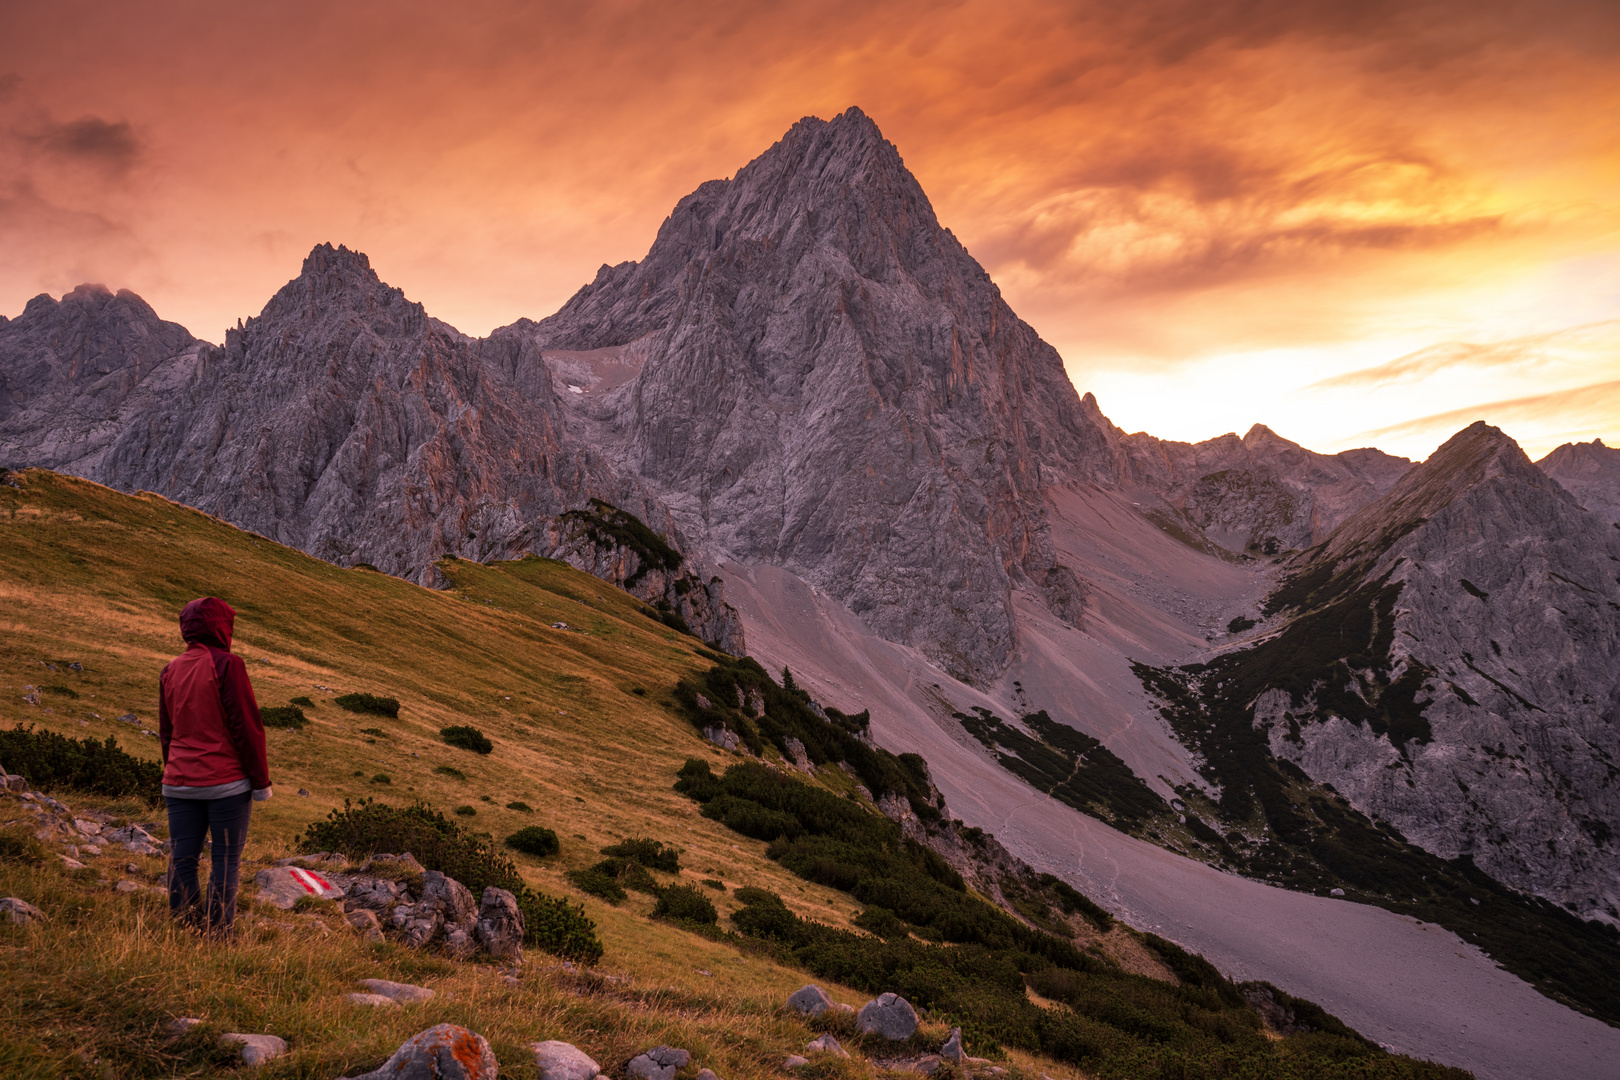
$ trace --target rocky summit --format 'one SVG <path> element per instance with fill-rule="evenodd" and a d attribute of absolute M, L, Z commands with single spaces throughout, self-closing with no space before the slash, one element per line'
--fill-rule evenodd
<path fill-rule="evenodd" d="M 1474 424 L 1420 464 L 1369 448 L 1317 454 L 1262 426 L 1193 445 L 1120 430 L 1068 380 L 1060 355 L 1015 314 L 869 117 L 853 108 L 829 120 L 806 118 L 732 178 L 707 181 L 676 205 L 642 260 L 604 267 L 556 313 L 468 338 L 383 281 L 364 254 L 322 243 L 258 314 L 207 345 L 130 294 L 87 285 L 57 300 L 40 296 L 0 328 L 0 466 L 55 468 L 128 491 L 151 490 L 342 566 L 366 565 L 431 586 L 445 584 L 445 561 L 556 557 L 633 592 L 660 621 L 793 676 L 828 715 L 870 717 L 861 737 L 923 755 L 953 808 L 1035 868 L 1073 881 L 1148 925 L 1184 927 L 1209 954 L 1282 965 L 1214 876 L 1179 895 L 1149 879 L 1139 846 L 1297 889 L 1418 914 L 1464 934 L 1518 974 L 1600 1015 L 1620 1014 L 1593 982 L 1560 984 L 1536 961 L 1537 941 L 1557 939 L 1562 956 L 1607 956 L 1612 943 L 1581 920 L 1620 924 L 1620 585 L 1620 453 L 1597 442 L 1563 446 L 1534 466 L 1502 431 Z M 1530 928 L 1504 938 L 1471 911 L 1489 902 Z M 1313 978 L 1307 956 L 1275 978 Z M 1104 840 L 1077 840 L 1099 818 Z"/>

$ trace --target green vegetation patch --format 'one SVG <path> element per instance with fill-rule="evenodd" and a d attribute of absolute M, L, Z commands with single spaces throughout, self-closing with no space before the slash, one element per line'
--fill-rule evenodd
<path fill-rule="evenodd" d="M 468 725 L 453 725 L 440 729 L 440 737 L 448 745 L 486 755 L 492 752 L 493 744 L 478 728 Z"/>
<path fill-rule="evenodd" d="M 286 706 L 268 706 L 260 708 L 260 715 L 265 727 L 270 728 L 297 730 L 307 725 L 310 721 L 298 705 L 290 704 Z"/>
<path fill-rule="evenodd" d="M 439 765 L 432 770 L 436 774 L 448 776 L 455 779 L 465 781 L 468 777 L 460 770 L 448 765 Z"/>
<path fill-rule="evenodd" d="M 799 918 L 775 892 L 745 886 L 734 893 L 741 905 L 730 918 L 738 933 L 757 939 L 783 961 L 868 992 L 894 991 L 932 1013 L 930 1020 L 961 1025 L 969 1041 L 987 1048 L 1000 1044 L 1043 1053 L 1110 1080 L 1140 1077 L 1375 1080 L 1462 1080 L 1467 1073 L 1385 1053 L 1319 1010 L 1330 1023 L 1298 1025 L 1283 1038 L 1268 1037 L 1259 1014 L 1239 988 L 1201 959 L 1151 937 L 1146 940 L 1178 975 L 1180 985 L 1126 973 L 1115 964 L 1052 934 L 1033 929 L 966 891 L 960 879 L 930 852 L 907 843 L 897 825 L 857 804 L 753 763 L 737 764 L 718 777 L 704 761 L 693 759 L 680 772 L 677 789 L 703 804 L 705 814 L 727 822 L 743 803 L 751 803 L 781 828 L 768 853 L 801 877 L 840 889 L 868 906 L 857 921 L 869 936 Z M 1030 1001 L 1026 988 L 1065 1006 L 1045 1009 Z"/>
<path fill-rule="evenodd" d="M 696 887 L 687 885 L 673 885 L 659 890 L 654 914 L 664 918 L 707 925 L 716 925 L 718 921 L 717 910 L 711 900 Z"/>
<path fill-rule="evenodd" d="M 377 715 L 392 718 L 398 718 L 400 703 L 397 699 L 356 692 L 339 696 L 333 699 L 334 704 L 347 711 L 363 714 Z"/>
<path fill-rule="evenodd" d="M 47 731 L 34 731 L 31 726 L 0 730 L 0 764 L 25 778 L 33 789 L 41 791 L 73 790 L 114 797 L 129 795 L 140 797 L 152 806 L 161 804 L 162 765 L 137 758 L 120 749 L 112 735 L 101 741 L 89 737 L 78 740 Z"/>
<path fill-rule="evenodd" d="M 632 838 L 601 849 L 601 854 L 634 861 L 644 867 L 670 873 L 680 872 L 679 850 L 673 846 L 650 838 Z"/>
<path fill-rule="evenodd" d="M 603 955 L 593 922 L 577 907 L 532 890 L 525 884 L 512 861 L 498 851 L 488 836 L 469 832 L 421 802 L 405 807 L 388 806 L 368 799 L 352 806 L 346 799 L 343 811 L 332 811 L 325 820 L 311 824 L 299 840 L 305 852 L 338 851 L 355 860 L 379 853 L 411 853 L 425 869 L 439 871 L 461 883 L 477 897 L 490 885 L 512 891 L 526 920 L 525 943 L 561 956 L 593 963 Z"/>
<path fill-rule="evenodd" d="M 1167 806 L 1124 762 L 1093 737 L 1051 719 L 1044 710 L 1023 716 L 1020 722 L 1031 734 L 1001 720 L 986 708 L 977 707 L 970 713 L 953 714 L 963 727 L 989 750 L 999 763 L 1037 789 L 1073 807 L 1129 831 L 1138 831 L 1151 821 L 1168 818 Z"/>
<path fill-rule="evenodd" d="M 552 829 L 539 826 L 527 826 L 508 836 L 505 842 L 507 846 L 523 853 L 538 857 L 546 857 L 557 854 L 560 849 L 560 843 L 557 835 Z"/>
<path fill-rule="evenodd" d="M 0 862 L 19 863 L 30 865 L 38 865 L 44 862 L 48 853 L 44 845 L 34 834 L 32 828 L 25 823 L 20 823 L 0 828 Z"/>

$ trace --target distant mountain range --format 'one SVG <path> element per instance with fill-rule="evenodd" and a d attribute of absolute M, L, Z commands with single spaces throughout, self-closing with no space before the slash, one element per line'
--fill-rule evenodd
<path fill-rule="evenodd" d="M 1263 428 L 1190 445 L 1120 431 L 1069 382 L 1057 352 L 1015 315 L 869 118 L 854 108 L 830 121 L 807 118 L 730 180 L 708 181 L 674 207 L 644 260 L 604 268 L 555 314 L 470 339 L 381 281 L 364 255 L 323 243 L 257 316 L 229 330 L 223 348 L 200 342 L 132 294 L 86 285 L 0 324 L 0 465 L 52 467 L 126 490 L 152 490 L 341 565 L 367 564 L 432 586 L 436 559 L 556 555 L 630 587 L 713 644 L 784 666 L 820 699 L 852 712 L 867 708 L 884 743 L 965 764 L 935 772 L 953 807 L 974 814 L 974 770 L 1012 768 L 1050 750 L 1076 771 L 1103 758 L 1061 732 L 1097 739 L 1120 768 L 1068 799 L 1025 767 L 1031 785 L 1155 844 L 1260 879 L 1409 911 L 1457 930 L 1562 1001 L 1620 1023 L 1620 989 L 1574 960 L 1565 979 L 1533 957 L 1585 956 L 1600 969 L 1620 950 L 1620 642 L 1620 452 L 1596 443 L 1563 445 L 1534 466 L 1505 434 L 1476 423 L 1419 465 L 1370 448 L 1318 455 Z M 996 827 L 1030 861 L 1061 872 L 1063 836 L 1033 813 Z M 1473 909 L 1511 906 L 1515 939 Z M 635 538 L 641 521 L 672 547 L 661 553 Z"/>

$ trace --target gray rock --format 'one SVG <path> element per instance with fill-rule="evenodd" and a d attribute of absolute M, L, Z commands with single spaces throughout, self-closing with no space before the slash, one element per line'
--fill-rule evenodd
<path fill-rule="evenodd" d="M 704 737 L 716 745 L 728 750 L 735 750 L 740 743 L 739 737 L 727 727 L 720 725 L 711 725 L 703 729 Z"/>
<path fill-rule="evenodd" d="M 374 911 L 362 908 L 347 912 L 345 916 L 346 922 L 360 934 L 363 940 L 369 943 L 382 940 L 383 936 L 381 925 L 379 919 Z"/>
<path fill-rule="evenodd" d="M 375 1070 L 348 1080 L 496 1080 L 498 1073 L 497 1061 L 488 1043 L 481 1035 L 455 1024 L 443 1023 L 420 1032 L 404 1042 L 384 1064 Z"/>
<path fill-rule="evenodd" d="M 917 1030 L 918 1020 L 916 1012 L 907 1000 L 895 993 L 885 993 L 863 1005 L 857 1015 L 858 1030 L 863 1034 L 878 1034 L 888 1039 L 897 1041 L 909 1039 Z"/>
<path fill-rule="evenodd" d="M 696 1080 L 720 1080 L 717 1074 L 710 1069 L 706 1068 L 700 1070 L 696 1077 Z"/>
<path fill-rule="evenodd" d="M 786 1007 L 805 1017 L 817 1016 L 828 1010 L 835 1003 L 824 989 L 817 985 L 809 984 L 796 991 L 787 998 Z"/>
<path fill-rule="evenodd" d="M 845 1058 L 850 1056 L 837 1039 L 830 1033 L 824 1033 L 807 1044 L 806 1050 L 811 1052 L 826 1053 Z"/>
<path fill-rule="evenodd" d="M 953 1027 L 947 1039 L 941 1048 L 939 1056 L 947 1061 L 958 1064 L 962 1063 L 966 1057 L 962 1044 L 962 1033 L 960 1027 Z"/>
<path fill-rule="evenodd" d="M 401 1004 L 394 999 L 381 994 L 360 992 L 350 992 L 345 995 L 346 1000 L 353 1004 L 376 1007 L 395 1006 Z"/>
<path fill-rule="evenodd" d="M 423 878 L 420 898 L 417 905 L 419 912 L 436 911 L 442 916 L 444 922 L 470 928 L 476 923 L 478 915 L 478 903 L 468 889 L 460 883 L 438 871 L 427 871 Z"/>
<path fill-rule="evenodd" d="M 203 1023 L 202 1019 L 189 1017 L 176 1017 L 168 1021 L 164 1026 L 166 1032 L 175 1037 L 181 1036 Z"/>
<path fill-rule="evenodd" d="M 514 963 L 522 963 L 522 944 L 526 930 L 524 916 L 513 893 L 490 885 L 482 894 L 476 926 L 477 943 L 495 957 Z"/>
<path fill-rule="evenodd" d="M 23 924 L 44 918 L 43 913 L 37 907 L 17 897 L 0 898 L 0 913 L 4 914 L 8 921 L 14 924 Z"/>
<path fill-rule="evenodd" d="M 477 943 L 473 935 L 465 927 L 458 925 L 450 925 L 445 928 L 444 939 L 445 952 L 454 960 L 467 960 L 477 951 Z"/>
<path fill-rule="evenodd" d="M 220 1037 L 221 1044 L 228 1046 L 241 1046 L 240 1055 L 243 1062 L 248 1065 L 259 1065 L 284 1055 L 288 1050 L 288 1043 L 281 1037 L 265 1034 L 223 1033 Z"/>
<path fill-rule="evenodd" d="M 785 1059 L 783 1065 L 784 1069 L 795 1069 L 810 1065 L 809 1059 L 797 1054 L 790 1054 Z"/>
<path fill-rule="evenodd" d="M 1600 438 L 1588 443 L 1569 443 L 1561 445 L 1535 464 L 1544 473 L 1555 480 L 1587 510 L 1608 523 L 1620 522 L 1620 451 L 1606 446 Z"/>
<path fill-rule="evenodd" d="M 139 890 L 140 886 L 136 883 L 128 880 L 121 880 L 114 885 L 115 890 L 121 893 L 132 893 Z"/>
<path fill-rule="evenodd" d="M 678 1070 L 688 1064 L 691 1059 L 690 1053 L 683 1049 L 660 1045 L 648 1050 L 632 1059 L 628 1064 L 627 1069 L 631 1076 L 647 1080 L 672 1080 Z"/>
<path fill-rule="evenodd" d="M 432 989 L 412 984 L 407 984 L 373 978 L 360 980 L 356 983 L 368 993 L 380 995 L 400 1003 L 408 1004 L 429 1001 L 436 994 Z"/>
<path fill-rule="evenodd" d="M 254 882 L 258 888 L 260 899 L 284 910 L 291 909 L 298 900 L 307 897 L 328 900 L 341 900 L 344 895 L 343 890 L 321 873 L 301 867 L 266 867 L 255 873 Z"/>
<path fill-rule="evenodd" d="M 538 1080 L 592 1080 L 601 1072 L 600 1067 L 595 1061 L 571 1044 L 552 1040 L 534 1044 L 530 1047 L 534 1055 L 538 1072 Z"/>

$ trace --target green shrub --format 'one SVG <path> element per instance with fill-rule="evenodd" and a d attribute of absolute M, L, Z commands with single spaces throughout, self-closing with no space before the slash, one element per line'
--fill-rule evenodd
<path fill-rule="evenodd" d="M 75 790 L 114 797 L 130 795 L 141 797 L 152 806 L 161 804 L 162 765 L 132 756 L 118 747 L 115 738 L 109 736 L 103 743 L 91 738 L 76 740 L 48 731 L 35 732 L 31 727 L 0 730 L 0 763 L 26 779 L 32 788 L 46 792 L 62 789 Z"/>
<path fill-rule="evenodd" d="M 1238 616 L 1231 620 L 1227 627 L 1228 633 L 1239 633 L 1250 629 L 1257 625 L 1255 620 L 1242 616 Z"/>
<path fill-rule="evenodd" d="M 476 808 L 470 805 L 464 804 L 456 807 L 453 812 L 459 816 L 471 817 L 477 814 Z"/>
<path fill-rule="evenodd" d="M 467 780 L 466 775 L 460 770 L 448 765 L 439 765 L 434 768 L 433 773 L 448 776 L 458 780 Z"/>
<path fill-rule="evenodd" d="M 506 804 L 506 808 L 512 810 L 527 813 L 532 813 L 534 809 L 524 802 L 520 801 L 511 801 Z"/>
<path fill-rule="evenodd" d="M 299 706 L 290 704 L 286 706 L 275 706 L 261 707 L 260 715 L 265 727 L 270 728 L 298 730 L 310 722 Z"/>
<path fill-rule="evenodd" d="M 80 696 L 76 691 L 69 687 L 64 685 L 42 685 L 38 689 L 49 694 L 61 696 L 71 699 L 78 699 Z"/>
<path fill-rule="evenodd" d="M 448 745 L 486 755 L 493 751 L 493 743 L 476 728 L 469 725 L 453 725 L 441 729 L 440 734 L 443 741 Z"/>
<path fill-rule="evenodd" d="M 43 843 L 37 839 L 32 830 L 25 822 L 0 829 L 0 862 L 17 863 L 38 865 L 44 861 L 48 853 Z"/>
<path fill-rule="evenodd" d="M 350 712 L 383 716 L 397 719 L 401 703 L 396 699 L 357 692 L 339 696 L 333 699 L 334 704 Z"/>
<path fill-rule="evenodd" d="M 300 706 L 306 708 L 313 708 L 315 705 L 314 701 L 306 695 L 301 695 L 290 699 L 291 704 Z"/>
<path fill-rule="evenodd" d="M 377 773 L 371 779 L 372 784 L 381 784 L 386 785 L 391 784 L 391 778 L 388 774 L 382 773 Z"/>
<path fill-rule="evenodd" d="M 673 885 L 662 889 L 658 892 L 655 913 L 661 917 L 709 925 L 717 924 L 718 914 L 714 904 L 695 887 L 686 885 Z"/>
<path fill-rule="evenodd" d="M 524 853 L 538 857 L 546 857 L 557 854 L 560 849 L 560 843 L 556 833 L 551 829 L 538 826 L 527 826 L 508 836 L 505 842 L 507 846 Z"/>
<path fill-rule="evenodd" d="M 511 860 L 502 854 L 487 836 L 469 832 L 422 803 L 400 808 L 365 800 L 354 806 L 346 801 L 343 811 L 331 811 L 326 820 L 309 825 L 298 845 L 306 852 L 338 851 L 355 860 L 379 853 L 411 853 L 425 869 L 440 871 L 468 888 L 476 898 L 490 885 L 512 891 L 525 917 L 525 942 L 553 954 L 590 963 L 599 960 L 603 952 L 592 922 L 578 906 L 535 892 L 525 884 Z"/>
<path fill-rule="evenodd" d="M 601 854 L 618 858 L 633 860 L 644 867 L 677 874 L 680 869 L 677 848 L 649 838 L 633 838 L 601 849 Z"/>
<path fill-rule="evenodd" d="M 709 878 L 711 879 L 702 879 L 701 883 L 705 886 L 714 890 L 724 892 L 726 887 L 723 882 L 717 879 Z"/>
<path fill-rule="evenodd" d="M 585 892 L 616 904 L 626 899 L 627 894 L 614 877 L 597 867 L 593 867 L 583 870 L 573 871 L 568 875 L 573 884 Z"/>
<path fill-rule="evenodd" d="M 609 858 L 598 863 L 592 869 L 613 879 L 624 888 L 655 895 L 660 887 L 658 883 L 642 865 L 634 859 L 618 858 Z"/>
<path fill-rule="evenodd" d="M 379 728 L 369 727 L 360 729 L 360 733 L 366 735 L 374 737 L 386 737 L 386 732 Z"/>

